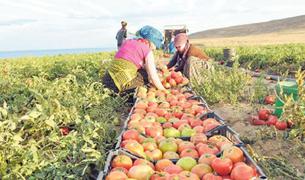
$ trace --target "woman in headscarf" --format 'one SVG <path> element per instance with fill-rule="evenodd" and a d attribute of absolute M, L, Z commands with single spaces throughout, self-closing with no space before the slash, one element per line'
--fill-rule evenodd
<path fill-rule="evenodd" d="M 194 57 L 198 59 L 200 59 L 207 62 L 209 58 L 204 52 L 197 47 L 189 43 L 189 41 L 188 36 L 184 33 L 180 33 L 175 36 L 174 43 L 176 50 L 177 50 L 173 56 L 171 60 L 167 65 L 168 69 L 173 68 L 174 68 L 174 71 L 181 71 L 185 76 L 189 78 L 189 67 L 192 62 L 190 57 Z"/>
<path fill-rule="evenodd" d="M 103 81 L 105 86 L 113 90 L 117 93 L 133 91 L 137 87 L 149 83 L 148 79 L 150 79 L 153 85 L 158 89 L 165 90 L 159 78 L 157 73 L 153 51 L 154 50 L 161 47 L 163 39 L 161 32 L 154 28 L 150 26 L 143 26 L 136 34 L 141 38 L 135 39 L 126 40 L 122 45 L 116 54 L 115 57 L 105 75 Z"/>

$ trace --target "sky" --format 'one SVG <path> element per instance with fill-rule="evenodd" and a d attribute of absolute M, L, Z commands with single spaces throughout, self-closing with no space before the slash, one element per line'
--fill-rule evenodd
<path fill-rule="evenodd" d="M 119 0 L 10 0 L 0 0 L 0 51 L 27 50 L 52 49 L 89 48 L 112 48 L 116 47 L 116 43 L 115 36 L 120 27 L 120 23 L 123 19 L 128 22 L 127 30 L 133 33 L 145 25 L 151 25 L 162 31 L 165 25 L 186 24 L 190 33 L 216 28 L 258 22 L 266 21 L 305 14 L 305 0 Z"/>

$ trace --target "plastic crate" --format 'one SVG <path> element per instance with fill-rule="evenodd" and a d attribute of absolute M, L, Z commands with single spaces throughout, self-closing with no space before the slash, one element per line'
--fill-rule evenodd
<path fill-rule="evenodd" d="M 236 132 L 230 127 L 226 125 L 222 125 L 224 126 L 220 126 L 206 133 L 207 137 L 211 137 L 215 135 L 220 135 L 224 136 L 230 140 L 234 145 L 240 146 L 244 146 L 244 143 L 240 140 L 239 136 L 240 135 Z"/>
<path fill-rule="evenodd" d="M 115 156 L 124 154 L 125 155 L 129 156 L 133 161 L 137 159 L 139 159 L 139 158 L 123 150 L 119 149 L 120 150 L 110 151 L 109 153 L 106 160 L 104 168 L 101 172 L 100 170 L 99 176 L 98 174 L 97 180 L 104 180 L 109 172 L 110 172 L 111 168 L 111 164 L 112 160 L 116 157 Z"/>
<path fill-rule="evenodd" d="M 193 100 L 197 100 L 203 104 L 210 110 L 211 110 L 208 105 L 206 101 L 205 101 L 203 97 L 195 95 L 193 96 L 188 98 L 188 100 L 192 99 Z"/>
<path fill-rule="evenodd" d="M 266 180 L 268 179 L 266 175 L 263 171 L 257 164 L 250 155 L 247 150 L 243 145 L 242 147 L 239 148 L 243 151 L 243 152 L 246 159 L 245 162 L 246 160 L 246 164 L 250 165 L 251 167 L 255 167 L 256 170 L 259 176 L 259 179 L 262 180 Z"/>

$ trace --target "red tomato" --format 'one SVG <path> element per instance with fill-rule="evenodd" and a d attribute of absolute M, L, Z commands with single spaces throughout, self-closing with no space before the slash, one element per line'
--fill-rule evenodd
<path fill-rule="evenodd" d="M 177 174 L 183 171 L 183 170 L 180 166 L 176 165 L 171 165 L 167 166 L 165 169 L 164 167 L 164 172 L 166 172 L 170 174 Z"/>
<path fill-rule="evenodd" d="M 143 159 L 138 159 L 134 161 L 133 166 L 136 166 L 142 164 L 149 165 L 154 171 L 155 167 L 150 161 Z"/>
<path fill-rule="evenodd" d="M 277 116 L 271 115 L 268 117 L 268 119 L 266 123 L 268 126 L 275 125 L 276 124 L 278 120 Z"/>
<path fill-rule="evenodd" d="M 128 173 L 128 170 L 126 168 L 120 167 L 116 167 L 112 169 L 111 168 L 111 172 L 116 171 L 120 171 L 126 174 Z"/>
<path fill-rule="evenodd" d="M 220 176 L 215 175 L 211 173 L 209 173 L 205 175 L 202 177 L 202 180 L 222 180 L 222 177 Z"/>
<path fill-rule="evenodd" d="M 279 130 L 285 130 L 287 127 L 287 122 L 283 121 L 278 121 L 275 125 L 275 127 Z"/>
<path fill-rule="evenodd" d="M 188 149 L 184 149 L 180 154 L 180 157 L 186 157 L 199 158 L 199 154 L 198 153 L 195 149 L 190 148 L 186 148 Z"/>
<path fill-rule="evenodd" d="M 235 180 L 247 180 L 252 178 L 253 176 L 254 178 L 254 173 L 253 169 L 249 166 L 247 165 L 241 165 L 234 167 L 232 170 L 231 174 L 231 178 Z"/>
<path fill-rule="evenodd" d="M 258 115 L 260 120 L 267 120 L 270 114 L 271 114 L 270 110 L 266 109 L 261 109 L 260 111 L 259 109 Z"/>
<path fill-rule="evenodd" d="M 150 180 L 167 180 L 167 179 L 169 176 L 169 174 L 165 172 L 155 172 L 150 178 Z"/>
<path fill-rule="evenodd" d="M 198 151 L 200 156 L 204 154 L 212 154 L 217 155 L 215 154 L 219 153 L 219 149 L 215 146 L 210 144 L 202 144 L 202 145 L 198 147 Z"/>
<path fill-rule="evenodd" d="M 70 131 L 68 127 L 61 127 L 60 130 L 62 135 L 64 136 L 68 135 Z"/>
<path fill-rule="evenodd" d="M 254 125 L 264 125 L 267 123 L 263 120 L 260 120 L 258 116 L 252 116 L 251 119 L 251 124 Z"/>
<path fill-rule="evenodd" d="M 233 165 L 232 161 L 230 160 L 232 159 L 226 158 L 217 158 L 213 160 L 211 165 L 213 169 L 214 169 L 216 173 L 217 171 L 217 174 L 222 175 L 222 176 L 229 175 L 232 169 Z"/>
<path fill-rule="evenodd" d="M 216 160 L 216 155 L 207 153 L 208 154 L 205 154 L 201 155 L 198 161 L 199 164 L 204 163 L 210 165 L 211 165 L 212 162 L 215 158 Z"/>
<path fill-rule="evenodd" d="M 122 167 L 128 170 L 131 168 L 133 163 L 131 158 L 125 155 L 119 155 L 115 157 L 112 162 L 111 165 L 113 168 L 120 167 Z"/>
<path fill-rule="evenodd" d="M 196 149 L 195 145 L 191 142 L 187 141 L 183 141 L 179 143 L 178 146 L 178 151 L 180 154 L 183 150 L 188 149 Z"/>
<path fill-rule="evenodd" d="M 127 179 L 128 177 L 124 172 L 118 171 L 112 171 L 114 172 L 110 172 L 106 177 L 106 180 L 112 180 L 123 179 Z"/>
<path fill-rule="evenodd" d="M 127 140 L 132 139 L 138 141 L 139 139 L 139 132 L 133 129 L 129 130 L 128 130 L 123 133 L 123 140 Z"/>
<path fill-rule="evenodd" d="M 167 166 L 174 165 L 173 162 L 168 159 L 160 159 L 162 160 L 158 160 L 155 166 L 156 170 L 157 171 L 161 171 L 159 172 L 163 171 L 164 171 L 164 170 Z"/>
<path fill-rule="evenodd" d="M 266 96 L 264 100 L 265 104 L 269 104 L 272 105 L 275 103 L 276 97 L 273 95 L 269 95 L 267 96 Z"/>
<path fill-rule="evenodd" d="M 233 163 L 242 162 L 244 159 L 243 151 L 239 148 L 235 146 L 230 146 L 232 147 L 226 148 L 223 152 L 223 157 L 225 157 L 231 159 Z"/>

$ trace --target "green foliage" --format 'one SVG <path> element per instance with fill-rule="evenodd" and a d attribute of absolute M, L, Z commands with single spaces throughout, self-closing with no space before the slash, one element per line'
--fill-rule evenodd
<path fill-rule="evenodd" d="M 124 106 L 125 99 L 114 95 L 101 84 L 100 70 L 106 67 L 102 61 L 113 58 L 113 53 L 97 53 L 95 54 L 72 55 L 44 57 L 38 58 L 22 58 L 2 61 L 0 65 L 0 179 L 87 179 L 92 175 L 93 167 L 100 171 L 103 166 L 107 149 L 112 148 L 116 134 L 113 123 L 120 115 L 118 110 Z M 69 135 L 64 135 L 60 132 L 62 127 L 68 127 L 70 131 Z"/>
<path fill-rule="evenodd" d="M 251 77 L 246 74 L 239 69 L 237 63 L 235 63 L 232 69 L 228 69 L 225 67 L 216 65 L 215 67 L 208 70 L 202 69 L 200 71 L 201 76 L 201 80 L 197 81 L 191 78 L 192 85 L 197 92 L 206 99 L 208 103 L 214 104 L 215 103 L 222 102 L 234 104 L 238 102 L 244 95 L 247 84 L 249 84 Z"/>
<path fill-rule="evenodd" d="M 236 52 L 238 56 L 238 60 L 242 67 L 249 68 L 253 70 L 258 69 L 264 70 L 269 73 L 284 74 L 288 69 L 290 72 L 297 71 L 299 67 L 305 67 L 305 44 L 286 44 L 282 45 L 275 45 L 253 46 L 245 46 L 231 47 L 236 49 Z M 213 58 L 217 61 L 224 60 L 223 53 L 223 47 L 216 47 L 214 48 L 205 48 L 204 50 L 209 56 Z"/>

